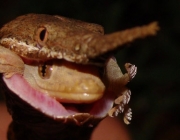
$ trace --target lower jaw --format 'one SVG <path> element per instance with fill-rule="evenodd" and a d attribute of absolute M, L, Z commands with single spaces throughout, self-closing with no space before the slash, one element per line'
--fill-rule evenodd
<path fill-rule="evenodd" d="M 89 104 L 65 104 L 60 103 L 56 100 L 40 92 L 36 91 L 32 88 L 29 85 L 24 79 L 21 75 L 15 75 L 12 76 L 12 77 L 8 79 L 4 78 L 3 79 L 7 87 L 14 93 L 19 99 L 28 104 L 33 108 L 42 114 L 56 120 L 61 120 L 64 122 L 68 122 L 69 119 L 71 123 L 72 122 L 73 122 L 78 125 L 84 124 L 82 122 L 93 119 L 104 118 L 107 114 L 108 111 L 112 108 L 113 104 L 113 98 L 111 93 L 106 92 L 104 96 L 99 100 L 93 103 Z M 21 88 L 24 87 L 26 88 Z"/>
<path fill-rule="evenodd" d="M 66 118 L 55 118 L 48 116 L 41 112 L 36 108 L 32 107 L 31 105 L 24 101 L 18 96 L 11 91 L 4 84 L 6 101 L 9 113 L 12 115 L 13 121 L 9 127 L 7 136 L 9 140 L 51 140 L 63 140 L 72 139 L 85 140 L 89 140 L 92 132 L 96 125 L 100 122 L 101 118 L 96 118 L 96 119 L 92 116 L 86 114 L 72 115 Z"/>

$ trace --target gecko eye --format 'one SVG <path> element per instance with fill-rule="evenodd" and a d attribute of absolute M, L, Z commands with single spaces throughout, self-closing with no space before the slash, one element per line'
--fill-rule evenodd
<path fill-rule="evenodd" d="M 39 46 L 42 46 L 40 47 L 44 46 L 45 42 L 46 43 L 48 35 L 47 29 L 45 27 L 42 27 L 38 28 L 35 36 L 35 40 L 37 40 Z"/>
<path fill-rule="evenodd" d="M 38 67 L 38 71 L 39 75 L 42 79 L 49 79 L 51 75 L 53 68 L 51 63 L 42 63 L 44 64 L 40 64 Z"/>
<path fill-rule="evenodd" d="M 46 29 L 42 29 L 40 32 L 39 36 L 41 41 L 44 41 L 46 38 L 47 34 Z"/>

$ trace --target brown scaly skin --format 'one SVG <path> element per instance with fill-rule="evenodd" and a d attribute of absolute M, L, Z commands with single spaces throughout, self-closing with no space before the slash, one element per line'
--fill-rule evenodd
<path fill-rule="evenodd" d="M 139 38 L 143 38 L 150 35 L 155 35 L 157 30 L 159 29 L 156 22 L 154 22 L 148 25 L 114 33 L 106 35 L 103 35 L 103 29 L 101 26 L 94 24 L 77 21 L 58 16 L 43 15 L 29 14 L 30 15 L 21 16 L 11 22 L 7 24 L 1 29 L 0 34 L 1 41 L 0 42 L 3 46 L 9 48 L 17 53 L 22 56 L 37 59 L 48 59 L 57 58 L 61 59 L 62 58 L 72 62 L 81 63 L 87 63 L 89 60 L 109 51 L 113 50 L 119 46 L 129 42 L 131 42 L 135 39 Z M 18 47 L 15 46 L 15 43 L 20 42 L 24 42 L 28 45 L 34 46 L 29 50 L 23 45 L 18 45 Z M 42 30 L 46 31 L 44 37 L 40 40 L 40 35 Z M 50 52 L 54 52 L 54 54 L 48 55 Z M 11 37 L 14 41 L 10 40 Z M 9 47 L 13 45 L 15 47 Z"/>
<path fill-rule="evenodd" d="M 39 14 L 29 14 L 27 15 L 21 16 L 3 26 L 0 30 L 0 73 L 3 73 L 4 80 L 10 78 L 16 74 L 22 75 L 32 87 L 37 88 L 35 83 L 32 83 L 32 79 L 28 80 L 30 76 L 34 77 L 38 77 L 39 75 L 35 73 L 29 74 L 35 68 L 37 63 L 56 59 L 59 64 L 53 63 L 57 67 L 61 67 L 58 62 L 62 59 L 69 62 L 62 63 L 66 70 L 73 75 L 73 69 L 79 67 L 78 65 L 84 65 L 85 71 L 80 71 L 76 80 L 81 82 L 80 83 L 87 84 L 86 87 L 91 88 L 85 79 L 82 83 L 81 79 L 88 77 L 94 86 L 91 90 L 96 90 L 96 83 L 99 91 L 105 90 L 103 93 L 111 93 L 118 97 L 114 102 L 115 105 L 107 111 L 107 114 L 112 117 L 124 112 L 124 122 L 128 125 L 132 115 L 131 109 L 127 108 L 131 92 L 124 86 L 135 76 L 137 69 L 135 66 L 128 63 L 124 66 L 128 72 L 123 75 L 115 59 L 111 57 L 106 62 L 96 62 L 101 55 L 113 50 L 126 43 L 128 43 L 138 38 L 143 38 L 150 35 L 155 35 L 158 29 L 157 23 L 155 22 L 145 26 L 132 28 L 127 30 L 105 35 L 102 27 L 98 25 L 58 16 L 54 16 Z M 13 121 L 9 128 L 8 135 L 8 140 L 50 140 L 58 140 L 75 139 L 88 140 L 93 129 L 103 117 L 95 117 L 91 114 L 87 113 L 82 113 L 71 115 L 66 118 L 47 115 L 47 113 L 35 108 L 30 104 L 14 93 L 4 84 L 7 108 L 10 114 L 12 115 Z M 76 103 L 89 103 L 98 102 L 101 97 L 98 93 L 98 97 L 87 98 L 80 100 L 76 97 L 72 97 L 61 102 Z M 103 78 L 100 78 L 96 73 L 88 72 L 86 66 L 90 69 L 90 66 L 94 67 L 100 64 L 105 71 Z M 60 85 L 57 84 L 62 77 L 58 79 L 58 72 L 52 71 L 56 74 L 55 79 L 48 79 L 55 87 L 63 85 L 68 86 L 74 86 L 65 84 L 61 81 Z M 42 86 L 49 87 L 45 79 Z M 64 96 L 64 94 L 61 95 L 62 88 L 58 88 L 60 96 Z M 75 79 L 66 79 L 67 77 L 64 79 L 71 81 Z M 50 92 L 48 88 L 43 90 Z M 42 90 L 39 86 L 37 90 Z M 93 95 L 92 94 L 90 91 L 89 96 Z M 93 94 L 96 95 L 96 91 Z"/>

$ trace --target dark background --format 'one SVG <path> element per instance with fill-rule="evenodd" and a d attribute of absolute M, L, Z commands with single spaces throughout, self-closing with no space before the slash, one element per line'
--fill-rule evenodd
<path fill-rule="evenodd" d="M 143 40 L 138 40 L 128 45 L 116 54 L 119 64 L 122 68 L 125 62 L 129 62 L 137 65 L 138 69 L 137 77 L 129 84 L 132 92 L 132 97 L 130 102 L 133 112 L 133 119 L 130 126 L 126 126 L 129 130 L 133 140 L 179 140 L 180 138 L 180 81 L 180 64 L 179 60 L 180 46 L 180 0 L 136 0 L 93 0 L 89 1 L 81 0 L 38 0 L 40 1 L 34 0 L 29 1 L 23 0 L 2 0 L 0 3 L 0 26 L 20 15 L 30 13 L 35 13 L 54 14 L 96 23 L 101 24 L 105 30 L 105 34 L 139 25 L 147 24 L 152 21 L 158 21 L 161 28 L 156 37 L 149 37 Z"/>

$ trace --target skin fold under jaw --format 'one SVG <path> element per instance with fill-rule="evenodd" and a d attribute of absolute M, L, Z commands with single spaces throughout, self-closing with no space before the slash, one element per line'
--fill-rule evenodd
<path fill-rule="evenodd" d="M 9 135 L 13 133 L 14 137 L 9 137 L 10 140 L 20 140 L 24 138 L 24 133 L 31 132 L 31 138 L 35 138 L 43 140 L 55 134 L 54 140 L 63 137 L 62 132 L 66 130 L 70 126 L 75 129 L 89 126 L 88 131 L 93 130 L 90 127 L 96 126 L 101 119 L 108 115 L 112 117 L 116 116 L 120 113 L 124 113 L 124 121 L 127 125 L 131 119 L 132 115 L 131 109 L 127 105 L 130 99 L 131 91 L 125 86 L 129 81 L 133 79 L 137 71 L 137 67 L 127 62 L 125 66 L 127 73 L 123 74 L 114 57 L 104 58 L 107 61 L 98 62 L 100 56 L 113 50 L 126 43 L 132 42 L 133 40 L 151 35 L 155 35 L 158 29 L 157 23 L 155 22 L 145 26 L 132 28 L 127 30 L 105 35 L 102 27 L 98 25 L 58 16 L 54 16 L 39 14 L 30 14 L 21 16 L 3 26 L 0 30 L 0 73 L 3 73 L 3 80 L 7 89 L 6 98 L 8 109 L 13 118 L 13 122 L 9 129 Z M 53 128 L 49 132 L 45 129 L 40 128 L 40 126 Z M 22 134 L 16 131 L 23 130 Z M 40 121 L 40 116 L 45 119 Z M 79 137 L 69 132 L 70 135 Z"/>

